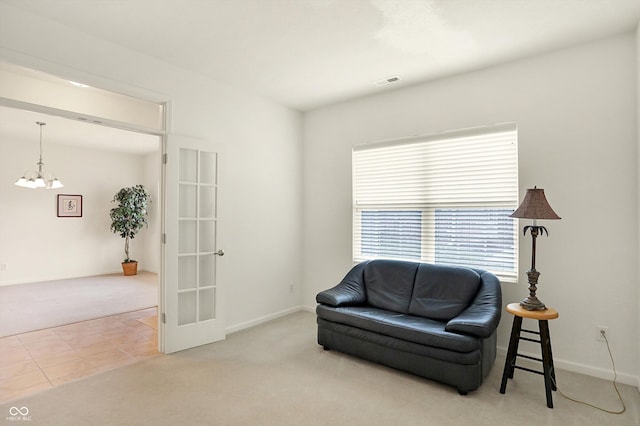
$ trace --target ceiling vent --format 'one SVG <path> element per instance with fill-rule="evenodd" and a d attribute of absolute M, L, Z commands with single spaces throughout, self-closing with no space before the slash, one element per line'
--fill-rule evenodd
<path fill-rule="evenodd" d="M 401 79 L 397 76 L 392 76 L 394 77 L 390 77 L 383 79 L 379 80 L 373 83 L 377 86 L 383 86 L 394 83 L 398 82 Z"/>

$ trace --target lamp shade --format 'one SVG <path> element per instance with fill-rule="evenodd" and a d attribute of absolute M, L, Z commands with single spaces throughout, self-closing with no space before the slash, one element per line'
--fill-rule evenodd
<path fill-rule="evenodd" d="M 25 176 L 21 176 L 14 184 L 20 187 L 28 187 L 27 182 L 27 180 Z"/>
<path fill-rule="evenodd" d="M 64 185 L 56 178 L 53 179 L 48 181 L 47 184 L 47 188 L 50 189 L 58 189 L 64 187 Z"/>
<path fill-rule="evenodd" d="M 543 189 L 539 189 L 536 187 L 527 190 L 525 197 L 521 204 L 510 216 L 514 218 L 541 219 L 561 219 L 553 210 L 546 199 Z"/>

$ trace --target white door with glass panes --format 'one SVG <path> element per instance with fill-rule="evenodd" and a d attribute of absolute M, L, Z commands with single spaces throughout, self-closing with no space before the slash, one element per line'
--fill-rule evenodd
<path fill-rule="evenodd" d="M 220 146 L 200 140 L 177 136 L 169 136 L 167 140 L 165 172 L 165 242 L 163 251 L 165 274 L 162 294 L 164 311 L 162 318 L 163 336 L 162 348 L 165 354 L 225 339 L 225 325 L 221 313 L 220 287 L 218 271 L 224 261 L 224 252 L 218 245 L 218 200 L 220 169 Z"/>

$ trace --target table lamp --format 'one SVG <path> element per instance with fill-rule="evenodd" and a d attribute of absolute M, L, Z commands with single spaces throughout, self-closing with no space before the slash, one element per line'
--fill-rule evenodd
<path fill-rule="evenodd" d="M 536 239 L 539 235 L 548 234 L 547 229 L 543 226 L 537 225 L 537 219 L 561 219 L 552 209 L 546 199 L 543 189 L 539 189 L 535 187 L 532 189 L 527 189 L 526 195 L 520 206 L 509 216 L 514 218 L 533 219 L 533 224 L 524 227 L 524 236 L 529 230 L 532 237 L 532 262 L 531 269 L 527 271 L 529 287 L 529 296 L 519 303 L 525 310 L 547 310 L 546 306 L 536 297 L 538 278 L 540 274 L 536 269 L 535 265 L 536 257 Z"/>

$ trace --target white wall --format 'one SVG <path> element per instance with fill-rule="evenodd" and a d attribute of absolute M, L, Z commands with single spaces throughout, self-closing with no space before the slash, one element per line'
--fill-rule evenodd
<path fill-rule="evenodd" d="M 144 253 L 142 257 L 144 260 L 144 264 L 139 264 L 139 268 L 156 273 L 160 273 L 160 261 L 161 255 L 160 250 L 162 226 L 161 221 L 161 206 L 162 206 L 160 189 L 161 183 L 161 152 L 159 148 L 158 151 L 147 155 L 143 157 L 144 166 L 143 167 L 144 175 L 141 182 L 148 190 L 151 196 L 151 203 L 149 206 L 148 227 L 142 230 L 139 235 L 143 240 Z M 158 138 L 158 146 L 160 149 L 160 138 Z"/>
<path fill-rule="evenodd" d="M 10 66 L 0 63 L 0 94 L 9 99 L 80 113 L 84 116 L 92 116 L 136 125 L 142 127 L 157 130 L 162 130 L 162 107 L 155 103 L 92 87 L 79 87 L 72 85 L 67 81 L 54 78 L 50 75 L 20 67 Z"/>
<path fill-rule="evenodd" d="M 351 147 L 361 143 L 512 121 L 518 122 L 520 193 L 535 185 L 544 189 L 550 203 L 563 220 L 545 222 L 551 236 L 539 238 L 536 267 L 541 272 L 538 295 L 541 300 L 559 311 L 561 317 L 550 324 L 557 366 L 611 379 L 611 367 L 606 347 L 595 339 L 595 325 L 607 325 L 620 379 L 637 385 L 638 367 L 638 200 L 636 112 L 635 36 L 629 34 L 499 66 L 318 109 L 304 115 L 304 259 L 305 305 L 313 306 L 316 293 L 337 283 L 351 266 Z M 519 301 L 526 296 L 526 270 L 530 268 L 531 238 L 521 237 L 520 284 L 503 284 L 504 303 Z M 506 348 L 512 318 L 505 313 L 499 329 L 498 347 Z"/>
<path fill-rule="evenodd" d="M 2 140 L 0 144 L 0 215 L 0 264 L 6 265 L 6 269 L 0 272 L 0 285 L 121 272 L 120 263 L 124 257 L 124 240 L 110 231 L 109 211 L 114 205 L 111 201 L 114 195 L 121 187 L 144 183 L 146 165 L 143 156 L 93 150 L 51 143 L 47 145 L 46 170 L 54 171 L 66 187 L 59 190 L 33 190 L 18 187 L 12 184 L 26 169 L 34 170 L 38 156 L 37 139 L 27 143 L 23 141 Z M 83 196 L 83 212 L 80 218 L 57 218 L 57 194 L 75 194 Z M 138 237 L 131 242 L 131 255 L 140 262 L 140 269 L 153 270 L 147 267 L 144 235 L 150 231 L 144 228 Z M 151 258 L 154 249 L 157 257 L 158 247 L 149 247 Z M 153 173 L 148 173 L 147 183 L 154 180 Z M 159 180 L 159 173 L 155 172 L 155 182 Z M 158 219 L 151 217 L 152 223 Z"/>
<path fill-rule="evenodd" d="M 261 98 L 158 61 L 127 49 L 78 32 L 4 4 L 0 4 L 0 59 L 47 72 L 108 90 L 170 102 L 169 132 L 225 144 L 226 185 L 220 192 L 220 245 L 227 253 L 219 262 L 219 280 L 224 296 L 228 327 L 238 326 L 300 306 L 301 300 L 301 207 L 300 114 Z M 288 293 L 289 282 L 297 284 L 297 292 Z"/>

